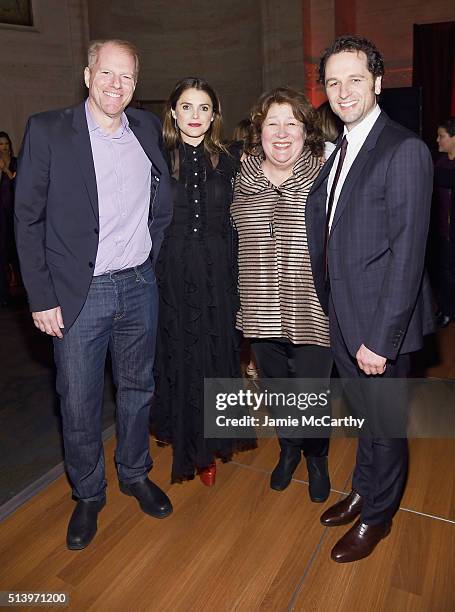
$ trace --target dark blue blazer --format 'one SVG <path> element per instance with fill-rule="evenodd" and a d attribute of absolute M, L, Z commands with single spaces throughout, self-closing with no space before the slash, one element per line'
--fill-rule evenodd
<path fill-rule="evenodd" d="M 362 343 L 375 353 L 393 360 L 400 354 L 417 350 L 422 346 L 423 335 L 432 331 L 433 325 L 430 288 L 424 269 L 425 252 L 430 214 L 433 169 L 431 156 L 425 144 L 411 132 L 389 119 L 382 111 L 350 169 L 342 188 L 335 212 L 328 244 L 328 259 L 331 297 L 343 337 L 350 354 L 354 357 Z M 308 242 L 317 293 L 324 311 L 328 313 L 329 290 L 324 271 L 324 239 L 328 177 L 336 155 L 335 150 L 316 179 L 307 200 L 306 215 Z"/>
<path fill-rule="evenodd" d="M 66 331 L 73 324 L 84 305 L 93 275 L 98 246 L 99 222 L 98 198 L 95 172 L 84 102 L 78 106 L 34 115 L 28 121 L 18 163 L 15 202 L 16 239 L 24 283 L 27 291 L 31 311 L 42 311 L 61 305 Z M 126 110 L 130 126 L 152 164 L 152 175 L 150 199 L 149 227 L 153 245 L 151 256 L 155 264 L 165 231 L 172 217 L 169 173 L 160 149 L 161 141 L 161 125 L 157 117 L 147 112 L 131 108 Z"/>

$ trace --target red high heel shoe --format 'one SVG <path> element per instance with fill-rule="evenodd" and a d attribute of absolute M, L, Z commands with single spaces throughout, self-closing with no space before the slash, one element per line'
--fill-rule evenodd
<path fill-rule="evenodd" d="M 206 468 L 199 470 L 199 476 L 201 480 L 204 485 L 210 487 L 215 485 L 216 475 L 216 463 L 214 462 Z"/>

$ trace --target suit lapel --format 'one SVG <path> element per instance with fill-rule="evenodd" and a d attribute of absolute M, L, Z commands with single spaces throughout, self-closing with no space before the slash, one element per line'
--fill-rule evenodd
<path fill-rule="evenodd" d="M 153 166 L 155 172 L 156 172 L 160 175 L 165 171 L 164 160 L 153 138 L 150 138 L 151 134 L 146 132 L 141 122 L 141 121 L 129 114 L 127 109 L 126 113 L 128 117 L 129 125 Z"/>
<path fill-rule="evenodd" d="M 99 214 L 98 197 L 95 170 L 85 110 L 85 102 L 73 108 L 73 116 L 71 140 L 75 151 L 77 162 L 81 170 L 95 217 L 98 222 Z M 153 165 L 154 172 L 160 174 L 166 171 L 164 158 L 161 154 L 159 149 L 154 141 L 147 132 L 139 120 L 131 115 L 126 111 L 130 127 Z"/>
<path fill-rule="evenodd" d="M 327 161 L 323 164 L 319 173 L 315 180 L 309 193 L 310 194 L 314 193 L 322 184 L 329 175 L 338 151 L 339 151 L 341 144 L 341 137 L 337 143 L 336 147 L 332 153 Z"/>
<path fill-rule="evenodd" d="M 370 157 L 372 151 L 376 145 L 378 138 L 386 123 L 387 119 L 387 115 L 382 111 L 377 120 L 374 124 L 352 165 L 347 175 L 342 187 L 337 203 L 331 227 L 331 234 L 333 230 L 348 204 L 350 195 L 354 186 L 361 175 L 365 165 Z"/>
<path fill-rule="evenodd" d="M 72 143 L 75 149 L 77 163 L 79 164 L 82 173 L 93 211 L 97 222 L 99 218 L 98 197 L 95 171 L 92 152 L 85 111 L 85 102 L 74 108 L 73 121 Z"/>

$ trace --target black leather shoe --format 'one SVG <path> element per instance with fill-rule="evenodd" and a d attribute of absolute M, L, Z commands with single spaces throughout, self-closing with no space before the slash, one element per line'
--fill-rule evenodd
<path fill-rule="evenodd" d="M 144 513 L 148 514 L 156 518 L 164 518 L 170 515 L 173 510 L 171 502 L 165 493 L 155 484 L 147 478 L 144 480 L 130 484 L 119 483 L 121 492 L 129 496 L 133 496 L 138 500 L 140 507 Z"/>
<path fill-rule="evenodd" d="M 98 514 L 106 504 L 106 499 L 99 501 L 94 501 L 78 500 L 69 522 L 67 534 L 67 547 L 71 550 L 81 550 L 88 546 L 94 537 L 97 531 L 97 520 Z"/>
<path fill-rule="evenodd" d="M 321 515 L 320 522 L 325 526 L 338 526 L 347 524 L 353 521 L 356 517 L 360 515 L 363 504 L 363 498 L 353 490 L 351 490 L 350 494 L 346 497 L 332 506 Z"/>
<path fill-rule="evenodd" d="M 330 491 L 330 481 L 329 477 L 327 456 L 319 457 L 310 457 L 306 457 L 309 481 L 309 492 L 311 501 L 318 503 L 322 503 L 329 497 Z"/>
<path fill-rule="evenodd" d="M 281 447 L 279 460 L 271 475 L 270 486 L 273 490 L 281 491 L 288 487 L 292 479 L 294 473 L 301 460 L 301 452 L 300 448 L 291 446 Z"/>

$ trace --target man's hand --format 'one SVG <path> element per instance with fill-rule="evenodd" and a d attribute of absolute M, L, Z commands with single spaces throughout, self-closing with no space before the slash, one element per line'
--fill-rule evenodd
<path fill-rule="evenodd" d="M 362 344 L 357 352 L 356 357 L 359 368 L 367 375 L 377 375 L 383 374 L 386 368 L 386 358 L 376 354 L 369 349 L 363 344 Z"/>
<path fill-rule="evenodd" d="M 59 338 L 63 338 L 62 330 L 64 326 L 60 305 L 58 307 L 45 311 L 33 312 L 32 316 L 35 326 L 41 331 L 49 335 L 58 337 Z"/>

